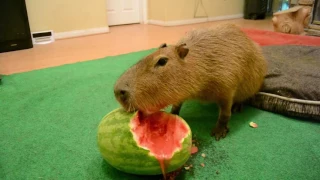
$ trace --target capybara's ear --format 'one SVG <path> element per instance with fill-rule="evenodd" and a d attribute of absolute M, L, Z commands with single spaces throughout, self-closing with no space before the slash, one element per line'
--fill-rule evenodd
<path fill-rule="evenodd" d="M 176 45 L 176 50 L 178 54 L 182 59 L 186 57 L 189 51 L 189 49 L 187 48 L 185 43 L 181 44 L 177 46 Z"/>
<path fill-rule="evenodd" d="M 159 48 L 159 49 L 162 48 L 167 47 L 167 45 L 168 44 L 164 43 L 160 45 Z"/>

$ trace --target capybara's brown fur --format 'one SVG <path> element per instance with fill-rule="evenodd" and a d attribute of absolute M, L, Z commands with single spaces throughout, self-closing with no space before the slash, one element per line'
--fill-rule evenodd
<path fill-rule="evenodd" d="M 212 133 L 218 141 L 221 137 L 225 137 L 228 131 L 228 122 L 230 118 L 233 104 L 241 103 L 252 96 L 257 93 L 262 85 L 267 69 L 267 64 L 258 45 L 248 38 L 244 32 L 236 26 L 231 24 L 224 24 L 213 28 L 197 29 L 189 32 L 175 45 L 169 45 L 163 44 L 154 52 L 144 58 L 125 72 L 118 80 L 114 87 L 115 95 L 124 108 L 129 111 L 140 110 L 148 114 L 155 112 L 169 105 L 173 105 L 172 113 L 179 114 L 180 109 L 183 102 L 190 99 L 197 99 L 203 101 L 216 102 L 220 108 L 219 118 L 215 127 L 213 128 Z"/>

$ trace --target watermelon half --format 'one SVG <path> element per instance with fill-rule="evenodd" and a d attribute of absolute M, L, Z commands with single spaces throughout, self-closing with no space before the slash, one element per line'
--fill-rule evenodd
<path fill-rule="evenodd" d="M 130 113 L 121 108 L 119 108 L 111 112 L 104 117 L 100 123 L 98 129 L 98 145 L 102 156 L 110 165 L 119 170 L 128 173 L 140 175 L 152 175 L 165 174 L 176 170 L 183 166 L 190 157 L 192 144 L 192 137 L 190 128 L 186 122 L 181 117 L 161 111 L 143 118 L 140 112 Z"/>

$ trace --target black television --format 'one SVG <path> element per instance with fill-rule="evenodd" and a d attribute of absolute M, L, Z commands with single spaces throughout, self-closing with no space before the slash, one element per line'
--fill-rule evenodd
<path fill-rule="evenodd" d="M 32 48 L 33 46 L 30 29 L 29 22 L 26 5 L 25 0 L 0 0 L 0 53 L 5 52 L 25 49 Z"/>

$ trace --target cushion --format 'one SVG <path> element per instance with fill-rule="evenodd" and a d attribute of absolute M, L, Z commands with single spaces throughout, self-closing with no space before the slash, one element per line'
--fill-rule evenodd
<path fill-rule="evenodd" d="M 320 121 L 320 50 L 319 46 L 286 45 L 277 45 L 273 46 L 263 46 L 262 49 L 268 63 L 268 72 L 263 85 L 259 93 L 248 101 L 249 104 L 255 107 L 272 112 L 294 117 Z"/>

